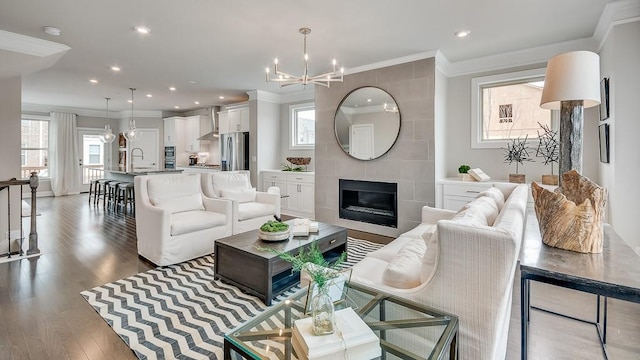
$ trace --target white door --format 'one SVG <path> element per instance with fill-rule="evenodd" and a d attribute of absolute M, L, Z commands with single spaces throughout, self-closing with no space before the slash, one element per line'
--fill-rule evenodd
<path fill-rule="evenodd" d="M 130 142 L 128 145 L 128 156 L 130 168 L 128 170 L 132 172 L 139 172 L 159 170 L 159 133 L 158 129 L 142 129 L 138 128 L 141 136 L 134 142 Z"/>
<path fill-rule="evenodd" d="M 374 129 L 373 124 L 364 124 L 360 125 L 352 125 L 350 132 L 350 140 L 349 142 L 350 146 L 349 151 L 351 155 L 359 159 L 366 160 L 372 159 L 374 156 Z"/>
<path fill-rule="evenodd" d="M 99 139 L 99 135 L 103 133 L 104 129 L 84 128 L 78 128 L 78 142 L 80 159 L 78 159 L 78 163 L 81 168 L 80 175 L 81 192 L 88 192 L 91 180 L 104 178 L 104 168 L 110 168 L 111 164 L 111 144 L 104 144 Z"/>

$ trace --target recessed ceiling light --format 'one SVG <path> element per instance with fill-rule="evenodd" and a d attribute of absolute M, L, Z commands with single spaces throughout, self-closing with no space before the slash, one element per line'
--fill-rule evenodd
<path fill-rule="evenodd" d="M 44 26 L 43 29 L 43 31 L 47 34 L 54 36 L 59 36 L 61 33 L 61 29 L 51 26 Z"/>
<path fill-rule="evenodd" d="M 225 97 L 223 96 L 219 96 L 219 99 L 223 100 Z"/>
<path fill-rule="evenodd" d="M 198 82 L 196 81 L 193 80 L 189 81 L 191 84 L 195 84 Z"/>
<path fill-rule="evenodd" d="M 199 105 L 201 103 L 198 101 L 194 101 L 195 106 L 196 105 Z"/>
<path fill-rule="evenodd" d="M 172 91 L 176 91 L 176 88 L 172 86 L 173 87 L 169 87 L 169 90 Z"/>
<path fill-rule="evenodd" d="M 175 109 L 179 109 L 181 107 L 177 106 L 174 106 Z"/>
<path fill-rule="evenodd" d="M 89 82 L 93 84 L 97 84 L 98 82 L 98 80 L 96 79 L 89 79 Z"/>
<path fill-rule="evenodd" d="M 130 99 L 126 101 L 129 103 L 133 103 L 133 100 Z"/>
<path fill-rule="evenodd" d="M 459 38 L 463 38 L 469 35 L 470 33 L 470 31 L 468 30 L 461 30 L 456 32 L 455 31 L 454 35 Z"/>
<path fill-rule="evenodd" d="M 117 72 L 121 70 L 121 68 L 117 66 L 111 66 L 111 68 L 110 66 L 111 70 Z"/>
<path fill-rule="evenodd" d="M 146 94 L 146 97 L 151 98 L 152 96 L 152 94 Z"/>
<path fill-rule="evenodd" d="M 139 33 L 144 34 L 148 34 L 150 33 L 150 29 L 144 26 L 135 26 L 134 29 L 135 30 Z"/>
<path fill-rule="evenodd" d="M 365 100 L 368 102 L 372 102 L 372 99 L 368 98 L 370 99 Z"/>

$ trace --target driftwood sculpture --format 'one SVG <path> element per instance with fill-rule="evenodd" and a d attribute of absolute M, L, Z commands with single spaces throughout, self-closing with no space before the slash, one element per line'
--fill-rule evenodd
<path fill-rule="evenodd" d="M 591 181 L 574 170 L 570 170 L 562 175 L 561 187 L 552 192 L 543 188 L 535 182 L 532 183 L 532 193 L 535 204 L 535 211 L 538 219 L 543 241 L 548 246 L 584 253 L 601 253 L 603 248 L 603 233 L 602 224 L 607 194 L 606 190 Z"/>

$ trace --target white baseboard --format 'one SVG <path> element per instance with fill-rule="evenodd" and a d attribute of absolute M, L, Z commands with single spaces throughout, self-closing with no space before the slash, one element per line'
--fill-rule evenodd
<path fill-rule="evenodd" d="M 41 191 L 36 192 L 36 198 L 43 197 L 53 197 L 54 195 L 52 191 Z M 22 193 L 22 198 L 25 199 L 31 198 L 31 196 L 30 192 L 26 192 L 28 193 Z"/>

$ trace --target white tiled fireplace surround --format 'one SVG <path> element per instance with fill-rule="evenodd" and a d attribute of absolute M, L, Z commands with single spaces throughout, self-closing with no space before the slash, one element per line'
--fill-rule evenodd
<path fill-rule="evenodd" d="M 330 88 L 316 87 L 315 92 L 316 115 L 315 182 L 315 216 L 318 221 L 333 223 L 353 229 L 394 237 L 418 225 L 421 218 L 421 208 L 425 205 L 433 206 L 435 202 L 434 120 L 434 107 L 435 63 L 434 58 L 425 59 L 345 76 L 343 83 L 332 84 Z M 356 160 L 345 154 L 336 141 L 334 129 L 334 116 L 340 101 L 351 91 L 362 86 L 375 86 L 383 89 L 392 95 L 397 101 L 401 116 L 401 126 L 399 138 L 391 150 L 378 159 L 367 161 Z M 394 182 L 398 183 L 398 228 L 394 228 L 343 219 L 338 217 L 339 197 L 339 181 L 343 179 Z"/>

